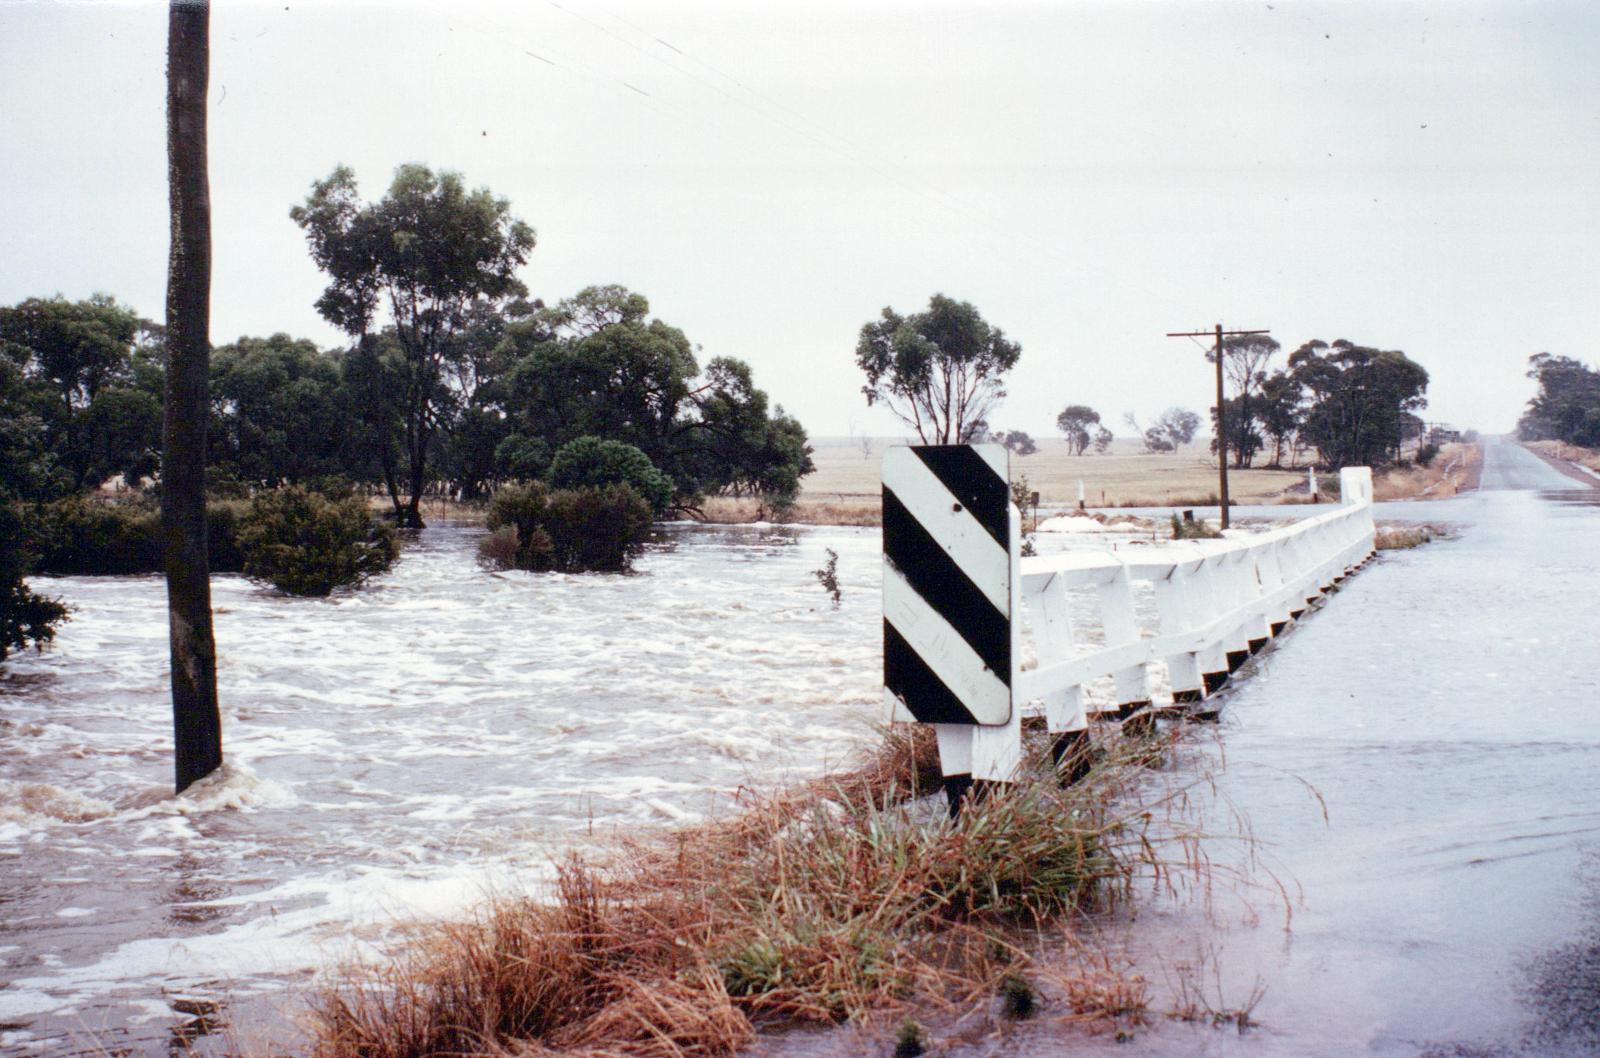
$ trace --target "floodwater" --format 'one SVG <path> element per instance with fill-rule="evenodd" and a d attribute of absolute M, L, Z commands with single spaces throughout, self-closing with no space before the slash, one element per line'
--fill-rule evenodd
<path fill-rule="evenodd" d="M 221 1025 L 261 1019 L 263 1003 L 323 964 L 349 956 L 387 922 L 462 912 L 487 894 L 543 877 L 554 853 L 596 831 L 661 825 L 701 814 L 747 785 L 763 786 L 843 764 L 872 734 L 880 703 L 878 535 L 872 529 L 671 528 L 629 576 L 494 574 L 474 564 L 475 529 L 429 528 L 390 573 L 362 590 L 328 600 L 289 599 L 232 576 L 214 580 L 228 776 L 179 799 L 171 798 L 171 719 L 166 687 L 165 587 L 159 577 L 39 578 L 34 585 L 77 609 L 50 651 L 15 655 L 0 674 L 0 1054 L 53 1053 L 98 1047 L 158 1055 L 187 1040 L 217 1048 Z M 836 551 L 843 600 L 836 611 L 811 571 L 825 565 L 827 547 Z"/>
<path fill-rule="evenodd" d="M 1385 513 L 1444 511 L 1461 526 L 1459 538 L 1410 551 L 1385 553 L 1231 686 L 1216 746 L 1196 747 L 1188 767 L 1216 769 L 1217 799 L 1209 808 L 1224 833 L 1231 808 L 1247 816 L 1257 858 L 1254 887 L 1234 886 L 1219 868 L 1208 900 L 1147 901 L 1138 920 L 1117 936 L 1151 984 L 1153 1021 L 1121 1044 L 1104 1035 L 1072 1040 L 1071 1054 L 1370 1056 L 1415 1058 L 1562 1058 L 1600 1055 L 1600 492 L 1555 472 L 1511 444 L 1490 446 L 1481 491 L 1446 503 L 1384 505 Z M 1202 1013 L 1251 1008 L 1252 1028 L 1198 1026 L 1161 1017 L 1182 1002 L 1185 988 Z M 1061 1054 L 1060 1033 L 1047 1020 L 1014 1036 L 1000 1053 Z M 1219 867 L 1249 866 L 1245 844 L 1211 846 Z"/>
<path fill-rule="evenodd" d="M 221 1026 L 256 1023 L 318 967 L 380 941 L 391 923 L 463 912 L 487 893 L 538 879 L 559 849 L 607 829 L 661 826 L 723 806 L 740 789 L 823 772 L 869 738 L 879 699 L 879 539 L 874 529 L 672 529 L 629 578 L 487 574 L 473 563 L 474 530 L 429 529 L 390 573 L 362 591 L 325 601 L 289 600 L 235 578 L 216 578 L 229 775 L 209 789 L 175 800 L 166 794 L 170 765 L 163 589 L 158 578 L 42 578 L 38 585 L 79 608 L 52 651 L 16 656 L 0 680 L 0 1053 L 22 1055 L 101 1047 L 151 1055 L 219 1045 Z M 1179 769 L 1215 771 L 1215 817 L 1246 815 L 1255 843 L 1217 842 L 1214 890 L 1179 901 L 1152 899 L 1108 938 L 1151 979 L 1153 1019 L 1126 1044 L 1061 1026 L 1054 1008 L 1001 1041 L 946 1048 L 956 1054 L 1524 1056 L 1600 1055 L 1600 495 L 1509 446 L 1491 446 L 1481 492 L 1446 502 L 1384 506 L 1383 515 L 1458 522 L 1458 539 L 1383 556 L 1231 685 L 1218 739 L 1195 741 Z M 1249 1032 L 1163 1019 L 1185 986 L 1211 1011 L 1253 1005 Z M 812 574 L 836 550 L 844 600 L 835 611 Z M 844 1035 L 798 1042 L 806 1053 L 861 1053 Z M 1257 884 L 1229 882 L 1230 856 Z"/>

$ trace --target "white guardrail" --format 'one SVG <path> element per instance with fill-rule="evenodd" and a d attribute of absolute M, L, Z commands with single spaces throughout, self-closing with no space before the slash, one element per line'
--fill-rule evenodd
<path fill-rule="evenodd" d="M 1152 705 L 1152 665 L 1164 662 L 1175 706 L 1192 708 L 1220 688 L 1230 674 L 1306 609 L 1309 603 L 1373 554 L 1375 533 L 1371 469 L 1362 467 L 1340 470 L 1342 504 L 1338 509 L 1267 531 L 1146 549 L 1090 551 L 1013 559 L 1012 615 L 1027 609 L 1037 665 L 1021 669 L 1022 649 L 1011 655 L 1013 702 L 1009 723 L 990 726 L 935 724 L 945 776 L 968 774 L 975 780 L 1010 781 L 1020 767 L 1023 717 L 1043 717 L 1059 748 L 1088 727 L 1085 685 L 1110 676 L 1116 702 L 1108 709 L 1124 717 Z M 1104 641 L 1085 653 L 1085 638 L 1076 637 L 1068 591 L 1092 588 Z M 1148 582 L 1154 589 L 1157 627 L 1142 628 L 1137 614 L 1135 583 Z M 1013 617 L 1013 645 L 1024 641 Z"/>

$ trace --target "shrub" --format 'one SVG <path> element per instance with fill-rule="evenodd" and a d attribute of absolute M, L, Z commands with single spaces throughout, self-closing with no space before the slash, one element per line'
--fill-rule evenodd
<path fill-rule="evenodd" d="M 1415 463 L 1419 466 L 1428 467 L 1440 452 L 1440 446 L 1430 443 L 1421 445 L 1415 457 Z"/>
<path fill-rule="evenodd" d="M 666 511 L 672 499 L 673 487 L 671 480 L 654 466 L 646 454 L 633 445 L 584 435 L 562 446 L 550 461 L 548 479 L 555 489 L 575 489 L 625 483 L 650 504 L 652 513 L 658 516 Z"/>
<path fill-rule="evenodd" d="M 536 571 L 585 572 L 626 572 L 647 538 L 651 522 L 651 507 L 627 484 L 550 491 L 537 482 L 499 489 L 491 501 L 488 518 L 491 534 L 479 543 L 479 560 L 495 568 L 513 568 Z"/>
<path fill-rule="evenodd" d="M 61 575 L 108 575 L 152 573 L 164 568 L 159 508 L 143 499 L 125 503 L 102 503 L 86 497 L 70 497 L 36 508 L 30 529 L 38 547 L 40 572 Z"/>
<path fill-rule="evenodd" d="M 35 559 L 28 545 L 21 516 L 12 504 L 0 501 L 0 662 L 11 652 L 31 645 L 39 649 L 54 638 L 55 626 L 67 617 L 67 608 L 57 600 L 35 594 L 23 582 Z"/>
<path fill-rule="evenodd" d="M 244 567 L 244 557 L 238 537 L 240 523 L 250 507 L 249 501 L 237 500 L 213 501 L 207 504 L 208 566 L 211 573 L 240 573 Z"/>
<path fill-rule="evenodd" d="M 394 528 L 373 518 L 365 503 L 357 498 L 332 500 L 294 485 L 258 494 L 240 519 L 238 538 L 246 576 L 265 581 L 284 592 L 302 596 L 325 596 L 338 587 L 356 584 L 389 568 L 398 552 Z"/>
<path fill-rule="evenodd" d="M 69 497 L 27 511 L 25 527 L 37 556 L 37 571 L 54 575 L 121 575 L 160 573 L 164 567 L 159 505 L 146 497 L 110 504 L 87 497 Z M 207 506 L 209 568 L 212 573 L 239 572 L 244 566 L 237 539 L 239 516 L 248 506 L 240 501 L 211 502 Z"/>

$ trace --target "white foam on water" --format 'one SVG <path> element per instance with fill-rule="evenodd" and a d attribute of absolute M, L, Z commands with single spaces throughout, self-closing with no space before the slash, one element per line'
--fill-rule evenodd
<path fill-rule="evenodd" d="M 78 1009 L 85 1022 L 158 1020 L 165 988 L 209 994 L 279 989 L 341 959 L 382 958 L 407 923 L 466 913 L 489 893 L 542 885 L 552 855 L 597 833 L 678 825 L 726 809 L 742 791 L 815 776 L 845 764 L 873 739 L 881 695 L 880 536 L 872 529 L 680 527 L 641 560 L 634 576 L 491 575 L 476 566 L 474 530 L 428 530 L 391 571 L 363 591 L 322 601 L 290 600 L 231 576 L 214 578 L 226 768 L 173 797 L 165 599 L 160 578 L 55 578 L 39 586 L 78 608 L 51 651 L 12 657 L 0 675 L 0 892 L 10 917 L 0 925 L 10 987 L 0 991 L 0 1017 L 20 1024 Z M 825 562 L 824 547 L 836 550 L 843 596 L 836 610 L 811 573 Z M 1074 545 L 1068 533 L 1040 548 Z"/>

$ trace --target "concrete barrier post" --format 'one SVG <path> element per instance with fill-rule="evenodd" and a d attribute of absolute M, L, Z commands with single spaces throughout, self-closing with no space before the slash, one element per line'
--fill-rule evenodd
<path fill-rule="evenodd" d="M 1197 629 L 1207 626 L 1224 616 L 1223 586 L 1218 557 L 1207 555 L 1190 578 L 1193 586 Z M 1215 636 L 1197 654 L 1205 693 L 1209 695 L 1219 690 L 1228 677 L 1225 636 Z"/>
<path fill-rule="evenodd" d="M 1059 769 L 1067 761 L 1065 777 L 1069 781 L 1079 777 L 1087 743 L 1087 721 L 1081 684 L 1049 690 L 1042 697 L 1047 729 L 1051 736 L 1052 756 Z M 1073 652 L 1073 625 L 1064 577 L 1052 577 L 1033 597 L 1036 604 L 1034 630 L 1039 665 L 1071 657 Z"/>
<path fill-rule="evenodd" d="M 1106 648 L 1110 648 L 1138 642 L 1142 638 L 1137 620 L 1132 578 L 1124 564 L 1109 581 L 1097 588 Z M 1122 720 L 1150 706 L 1150 695 L 1145 664 L 1139 664 L 1116 671 L 1113 675 L 1116 718 Z"/>
<path fill-rule="evenodd" d="M 1176 636 L 1193 631 L 1199 626 L 1193 612 L 1189 572 L 1183 563 L 1176 563 L 1167 578 L 1154 582 L 1159 616 L 1159 630 L 1163 636 Z M 1186 652 L 1168 655 L 1166 659 L 1174 706 L 1182 706 L 1200 702 L 1203 698 L 1201 674 L 1196 653 Z"/>
<path fill-rule="evenodd" d="M 1222 609 L 1233 618 L 1224 636 L 1225 656 L 1228 674 L 1235 672 L 1249 656 L 1248 635 L 1248 617 L 1242 610 L 1249 601 L 1249 590 L 1245 580 L 1248 575 L 1248 552 L 1242 549 L 1234 549 L 1220 558 L 1220 569 L 1223 588 Z"/>

